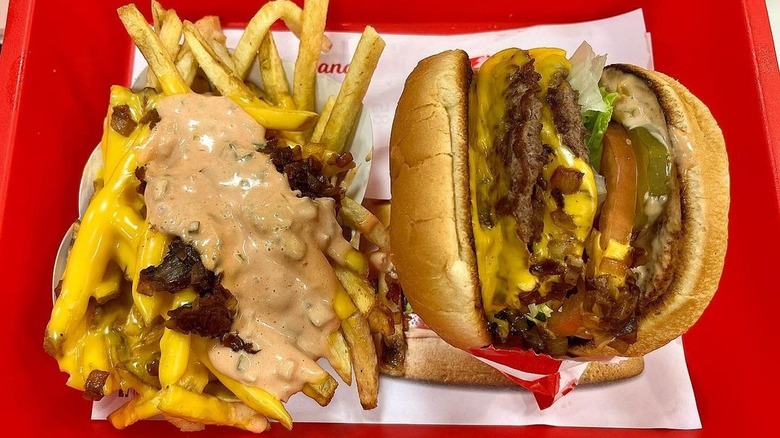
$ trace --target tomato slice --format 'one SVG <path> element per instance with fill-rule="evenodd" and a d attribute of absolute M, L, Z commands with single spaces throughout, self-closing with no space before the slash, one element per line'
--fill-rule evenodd
<path fill-rule="evenodd" d="M 610 239 L 622 244 L 629 244 L 633 228 L 637 195 L 637 159 L 627 133 L 623 126 L 616 123 L 610 123 L 604 137 L 603 152 L 601 164 L 601 170 L 606 180 L 607 195 L 602 208 L 599 224 L 599 230 L 601 234 L 601 247 L 606 248 Z"/>
<path fill-rule="evenodd" d="M 564 301 L 561 309 L 550 316 L 547 321 L 547 329 L 559 336 L 576 336 L 581 330 L 584 325 L 583 316 L 583 304 L 585 296 L 584 291 L 579 291 Z"/>

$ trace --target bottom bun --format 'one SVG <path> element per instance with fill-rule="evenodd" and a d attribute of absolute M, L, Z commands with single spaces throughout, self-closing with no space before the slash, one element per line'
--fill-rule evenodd
<path fill-rule="evenodd" d="M 405 360 L 403 377 L 407 378 L 432 382 L 459 385 L 507 386 L 517 386 L 518 385 L 493 368 L 477 359 L 464 351 L 453 347 L 437 337 L 407 337 L 407 348 Z M 629 378 L 640 374 L 644 369 L 644 361 L 642 357 L 632 357 L 618 363 L 608 363 L 594 362 L 590 363 L 578 383 L 582 384 L 601 383 Z"/>

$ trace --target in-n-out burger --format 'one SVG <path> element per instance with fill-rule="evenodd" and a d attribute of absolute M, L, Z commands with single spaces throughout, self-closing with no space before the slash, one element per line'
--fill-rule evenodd
<path fill-rule="evenodd" d="M 717 288 L 725 254 L 729 197 L 727 159 L 722 134 L 707 108 L 683 86 L 663 74 L 628 65 L 608 66 L 585 45 L 570 58 L 560 49 L 507 49 L 492 56 L 474 73 L 467 53 L 449 50 L 421 61 L 408 78 L 397 109 L 390 144 L 392 192 L 391 246 L 400 281 L 411 307 L 442 339 L 463 350 L 492 344 L 516 346 L 555 356 L 609 355 L 640 356 L 682 334 L 698 319 Z"/>

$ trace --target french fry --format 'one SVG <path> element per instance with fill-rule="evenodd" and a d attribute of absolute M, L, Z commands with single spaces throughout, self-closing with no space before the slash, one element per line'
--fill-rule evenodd
<path fill-rule="evenodd" d="M 167 301 L 170 295 L 164 294 L 155 294 L 151 296 L 143 295 L 138 292 L 138 285 L 140 277 L 140 271 L 149 266 L 155 266 L 160 264 L 168 250 L 171 238 L 164 233 L 152 228 L 150 224 L 146 221 L 143 228 L 136 258 L 138 260 L 136 269 L 132 277 L 132 296 L 134 304 L 139 311 L 145 324 L 151 324 L 153 319 L 162 314 L 163 310 L 171 306 Z"/>
<path fill-rule="evenodd" d="M 205 34 L 196 26 L 198 30 L 211 45 L 211 48 L 219 60 L 228 67 L 233 74 L 236 74 L 236 64 L 233 60 L 233 58 L 225 45 L 226 38 L 224 33 L 222 33 L 222 26 L 220 25 L 218 17 L 213 17 L 217 20 L 214 29 L 210 29 L 212 34 Z"/>
<path fill-rule="evenodd" d="M 332 112 L 322 135 L 321 141 L 329 150 L 340 151 L 345 147 L 347 139 L 353 129 L 360 111 L 362 103 L 368 89 L 371 77 L 376 68 L 381 54 L 386 44 L 371 26 L 365 28 L 352 59 L 350 67 L 342 84 Z"/>
<path fill-rule="evenodd" d="M 179 51 L 176 61 L 176 67 L 187 85 L 191 87 L 196 76 L 198 68 L 198 63 L 185 40 Z M 219 18 L 215 16 L 206 16 L 196 21 L 194 24 L 207 41 L 218 40 L 224 42 L 225 37 L 220 24 Z"/>
<path fill-rule="evenodd" d="M 217 59 L 212 49 L 191 22 L 184 22 L 184 29 L 185 38 L 196 59 L 220 93 L 231 98 L 264 127 L 271 129 L 285 131 L 299 131 L 307 129 L 315 123 L 317 115 L 312 112 L 269 108 L 267 104 L 259 100 L 243 82 L 226 66 Z"/>
<path fill-rule="evenodd" d="M 154 32 L 159 35 L 167 12 L 161 4 L 157 0 L 152 0 L 152 15 L 153 21 L 152 21 Z M 151 69 L 147 69 L 146 76 L 146 82 L 145 86 L 156 89 L 159 85 L 159 84 L 154 73 Z"/>
<path fill-rule="evenodd" d="M 342 201 L 342 207 L 339 212 L 339 219 L 348 226 L 358 231 L 372 243 L 381 249 L 385 249 L 389 247 L 389 233 L 379 219 L 363 206 L 348 197 L 344 197 Z"/>
<path fill-rule="evenodd" d="M 258 62 L 264 89 L 272 103 L 280 108 L 287 109 L 294 109 L 295 105 L 292 98 L 283 65 L 276 46 L 272 33 L 268 32 L 263 39 L 259 47 Z"/>
<path fill-rule="evenodd" d="M 131 425 L 140 420 L 151 418 L 161 413 L 157 407 L 162 394 L 161 392 L 154 392 L 145 396 L 136 395 L 126 404 L 115 411 L 108 415 L 108 419 L 116 429 L 123 429 Z"/>
<path fill-rule="evenodd" d="M 315 85 L 317 70 L 317 66 L 321 49 L 321 41 L 323 37 L 328 6 L 328 0 L 307 0 L 304 4 L 302 18 L 302 27 L 298 54 L 295 65 L 293 83 L 293 99 L 297 108 L 302 110 L 313 111 L 315 104 Z"/>
<path fill-rule="evenodd" d="M 262 101 L 264 101 L 268 102 L 269 100 L 267 95 L 264 89 L 257 85 L 252 82 L 247 81 L 245 84 L 250 90 L 254 96 L 258 98 Z"/>
<path fill-rule="evenodd" d="M 334 270 L 339 281 L 356 306 L 363 315 L 367 315 L 370 310 L 376 303 L 376 299 L 375 292 L 373 288 L 366 278 L 362 277 L 350 269 L 340 266 L 334 266 Z"/>
<path fill-rule="evenodd" d="M 259 47 L 263 38 L 269 31 L 272 24 L 281 19 L 294 34 L 300 38 L 302 34 L 302 11 L 300 7 L 288 0 L 277 0 L 264 4 L 249 22 L 236 47 L 233 56 L 237 68 L 238 76 L 244 80 L 248 74 Z M 331 46 L 331 42 L 323 37 L 321 50 L 327 52 Z"/>
<path fill-rule="evenodd" d="M 372 409 L 376 407 L 378 399 L 378 384 L 379 372 L 376 348 L 366 319 L 359 313 L 355 313 L 342 322 L 341 328 L 350 351 L 361 405 L 365 409 Z"/>
<path fill-rule="evenodd" d="M 103 167 L 67 260 L 64 277 L 45 336 L 44 345 L 69 375 L 68 385 L 82 389 L 93 370 L 109 371 L 102 393 L 131 390 L 137 394 L 108 418 L 120 430 L 138 421 L 160 415 L 183 430 L 196 430 L 207 424 L 234 426 L 257 433 L 268 429 L 268 419 L 275 419 L 290 430 L 293 422 L 283 403 L 270 392 L 235 379 L 211 363 L 207 348 L 215 341 L 165 328 L 167 312 L 192 301 L 198 294 L 189 288 L 176 293 L 154 293 L 139 287 L 141 270 L 161 263 L 172 238 L 152 227 L 142 210 L 146 207 L 136 174 L 139 147 L 151 131 L 149 114 L 164 96 L 193 92 L 217 91 L 235 102 L 266 129 L 278 131 L 282 140 L 302 146 L 305 158 L 314 156 L 323 163 L 323 175 L 327 178 L 346 171 L 340 153 L 354 128 L 368 84 L 385 43 L 367 27 L 340 94 L 329 97 L 320 120 L 314 111 L 316 71 L 320 53 L 332 47 L 324 32 L 328 0 L 306 0 L 304 10 L 289 0 L 272 0 L 257 11 L 232 56 L 225 45 L 226 39 L 217 17 L 205 17 L 192 24 L 154 0 L 152 4 L 152 26 L 132 3 L 116 10 L 123 24 L 148 63 L 147 84 L 155 88 L 137 92 L 121 87 L 113 87 L 102 141 Z M 361 234 L 373 242 L 383 242 L 387 230 L 372 223 L 375 218 L 348 201 L 342 222 L 356 231 L 349 250 L 333 266 L 340 283 L 332 305 L 341 322 L 341 330 L 329 333 L 326 357 L 343 381 L 351 386 L 354 371 L 362 407 L 369 410 L 377 405 L 379 365 L 376 351 L 384 353 L 399 340 L 399 322 L 369 280 L 368 257 L 357 249 Z M 300 40 L 292 85 L 288 82 L 270 27 L 280 18 Z M 303 386 L 302 392 L 324 407 L 331 401 L 339 382 L 319 368 Z M 264 88 L 243 81 L 257 56 Z M 128 132 L 112 114 L 128 109 L 137 126 Z M 343 175 L 332 178 L 342 185 Z"/>
<path fill-rule="evenodd" d="M 257 433 L 267 430 L 269 426 L 267 419 L 254 411 L 238 409 L 239 404 L 225 402 L 213 396 L 191 392 L 177 385 L 173 385 L 162 390 L 158 405 L 159 410 L 176 418 L 205 425 L 221 425 L 237 427 L 249 431 Z"/>
<path fill-rule="evenodd" d="M 313 130 L 310 141 L 313 143 L 320 143 L 322 135 L 329 119 L 336 101 L 336 96 L 329 96 L 326 101 L 323 109 L 320 114 L 320 116 Z"/>
<path fill-rule="evenodd" d="M 354 313 L 359 312 L 352 300 L 343 287 L 339 286 L 337 289 L 336 294 L 333 301 L 333 306 L 338 318 L 343 321 L 349 317 Z"/>
<path fill-rule="evenodd" d="M 198 65 L 191 51 L 187 45 L 185 45 L 181 48 L 175 64 L 177 69 L 188 87 L 191 87 L 195 78 L 197 73 Z"/>
<path fill-rule="evenodd" d="M 204 392 L 205 388 L 209 385 L 210 375 L 208 368 L 203 365 L 194 353 L 190 352 L 189 356 L 189 360 L 186 371 L 177 384 L 185 388 L 185 389 L 199 393 Z"/>
<path fill-rule="evenodd" d="M 378 303 L 373 307 L 372 307 L 366 316 L 372 333 L 379 333 L 386 337 L 392 336 L 395 330 L 393 320 L 393 316 L 390 310 Z"/>
<path fill-rule="evenodd" d="M 377 349 L 380 359 L 380 369 L 382 373 L 395 376 L 402 376 L 404 372 L 404 364 L 406 352 L 406 340 L 404 334 L 404 323 L 403 310 L 400 305 L 391 294 L 390 288 L 387 280 L 388 274 L 384 272 L 380 272 L 378 278 L 377 294 L 379 303 L 391 312 L 394 328 L 394 332 L 388 336 L 382 335 Z"/>
<path fill-rule="evenodd" d="M 134 374 L 123 367 L 119 366 L 114 369 L 119 377 L 120 385 L 120 389 L 126 393 L 131 389 L 142 396 L 157 392 L 158 388 L 146 384 Z"/>
<path fill-rule="evenodd" d="M 223 401 L 230 402 L 240 402 L 239 398 L 225 387 L 222 383 L 217 380 L 208 383 L 202 392 L 216 397 Z"/>
<path fill-rule="evenodd" d="M 198 358 L 221 383 L 249 407 L 269 418 L 277 420 L 288 430 L 292 428 L 292 418 L 281 402 L 268 392 L 256 387 L 246 386 L 217 370 L 211 362 L 205 349 L 205 340 L 201 339 L 193 339 L 193 346 Z"/>
<path fill-rule="evenodd" d="M 159 37 L 165 50 L 169 53 L 172 59 L 176 58 L 180 49 L 179 42 L 181 38 L 182 23 L 176 12 L 172 8 L 165 13 L 159 33 Z"/>
<path fill-rule="evenodd" d="M 126 272 L 134 266 L 136 257 L 128 255 L 135 251 L 132 242 L 126 240 L 118 249 L 113 239 L 106 239 L 105 236 L 121 237 L 122 231 L 127 236 L 134 236 L 141 228 L 143 221 L 139 213 L 128 205 L 127 189 L 137 180 L 134 175 L 136 163 L 135 154 L 126 154 L 102 189 L 95 194 L 82 219 L 78 234 L 67 260 L 60 294 L 55 303 L 45 332 L 44 347 L 48 353 L 59 359 L 63 354 L 63 344 L 83 319 L 92 293 L 103 278 L 110 261 L 114 261 Z M 144 138 L 148 131 L 148 126 L 142 125 L 133 132 L 134 141 Z M 112 215 L 106 215 L 104 211 L 112 211 Z M 125 250 L 120 253 L 117 249 Z"/>
<path fill-rule="evenodd" d="M 103 304 L 119 296 L 121 283 L 124 278 L 124 274 L 117 264 L 111 262 L 107 267 L 103 279 L 95 288 L 91 295 L 95 298 L 98 304 Z"/>
<path fill-rule="evenodd" d="M 345 266 L 347 267 L 357 274 L 363 277 L 367 277 L 369 272 L 368 261 L 365 255 L 359 251 L 353 248 L 346 253 L 344 260 Z"/>
<path fill-rule="evenodd" d="M 164 93 L 168 95 L 185 93 L 191 91 L 177 70 L 170 54 L 165 49 L 159 38 L 149 26 L 142 14 L 132 3 L 121 7 L 117 10 L 120 18 L 131 37 L 148 63 L 150 68 L 159 80 Z"/>
<path fill-rule="evenodd" d="M 321 406 L 327 406 L 330 402 L 338 385 L 337 381 L 331 375 L 326 375 L 326 377 L 317 382 L 311 382 L 304 385 L 302 392 L 317 402 Z"/>
<path fill-rule="evenodd" d="M 171 9 L 167 11 L 159 12 L 154 6 L 160 3 L 153 2 L 154 20 L 154 26 L 158 34 L 164 48 L 170 55 L 172 60 L 176 59 L 180 48 L 179 41 L 181 37 L 182 23 L 175 11 Z M 156 77 L 150 68 L 147 72 L 147 81 L 146 86 L 156 88 L 160 91 L 158 82 Z"/>
<path fill-rule="evenodd" d="M 377 349 L 377 353 L 380 360 L 380 370 L 382 373 L 394 376 L 404 376 L 404 366 L 406 350 L 406 340 L 403 331 L 396 328 L 396 332 L 389 336 L 375 335 L 380 337 Z"/>
<path fill-rule="evenodd" d="M 153 0 L 152 5 L 153 23 L 155 32 L 159 34 L 162 26 L 162 22 L 164 21 L 167 10 L 163 7 L 161 3 L 155 0 Z"/>
<path fill-rule="evenodd" d="M 349 386 L 352 382 L 352 365 L 347 344 L 341 331 L 334 331 L 329 338 L 329 351 L 327 357 L 329 362 L 342 380 Z"/>
<path fill-rule="evenodd" d="M 163 388 L 176 384 L 179 380 L 183 378 L 189 367 L 190 363 L 190 335 L 178 332 L 165 327 L 160 343 L 160 355 L 158 372 L 160 383 Z M 190 287 L 175 294 L 171 308 L 172 310 L 180 307 L 193 301 L 197 295 Z"/>

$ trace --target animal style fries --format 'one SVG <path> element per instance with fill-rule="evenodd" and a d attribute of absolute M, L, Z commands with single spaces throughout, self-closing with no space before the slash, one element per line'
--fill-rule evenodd
<path fill-rule="evenodd" d="M 325 407 L 331 400 L 339 383 L 315 362 L 323 356 L 348 386 L 354 373 L 362 407 L 369 410 L 377 405 L 379 363 L 376 350 L 403 338 L 399 305 L 376 293 L 383 286 L 388 267 L 370 267 L 369 255 L 358 250 L 361 236 L 384 252 L 389 250 L 386 228 L 371 213 L 343 194 L 353 162 L 348 139 L 357 122 L 365 92 L 384 45 L 374 30 L 367 27 L 338 96 L 328 96 L 323 114 L 314 113 L 316 68 L 320 52 L 331 48 L 324 31 L 328 0 L 308 0 L 302 9 L 288 0 L 274 0 L 264 5 L 251 20 L 234 52 L 228 51 L 218 18 L 209 16 L 195 22 L 182 21 L 175 11 L 153 1 L 153 27 L 132 4 L 118 8 L 119 18 L 149 64 L 145 90 L 137 91 L 114 85 L 101 143 L 102 165 L 95 192 L 77 227 L 44 340 L 44 348 L 69 375 L 68 385 L 83 391 L 86 398 L 97 400 L 118 390 L 133 396 L 108 418 L 117 429 L 159 415 L 183 430 L 199 430 L 208 425 L 228 425 L 256 433 L 267 429 L 271 418 L 290 430 L 293 422 L 283 403 L 298 390 Z M 220 117 L 233 117 L 223 133 L 242 123 L 244 135 L 263 136 L 259 142 L 226 141 L 219 155 L 207 160 L 232 160 L 236 177 L 245 162 L 260 160 L 281 176 L 261 181 L 247 177 L 229 185 L 246 197 L 231 218 L 250 217 L 254 228 L 275 233 L 264 248 L 246 249 L 249 241 L 241 242 L 231 256 L 223 259 L 220 251 L 231 244 L 229 231 L 215 229 L 210 221 L 187 218 L 183 229 L 174 232 L 166 226 L 179 217 L 169 216 L 161 223 L 162 205 L 179 186 L 161 179 L 154 166 L 162 165 L 153 148 L 190 141 L 217 150 L 210 132 L 186 140 L 172 118 L 177 112 L 208 111 L 219 105 L 227 109 Z M 251 307 L 256 298 L 243 292 L 241 280 L 266 250 L 298 270 L 323 265 L 328 272 L 316 273 L 320 283 L 303 286 L 303 291 L 329 290 L 325 295 Z M 289 191 L 284 200 L 301 208 L 289 219 L 268 213 L 282 225 L 267 225 L 266 211 L 249 209 L 255 187 L 275 180 Z M 301 39 L 292 86 L 288 82 L 269 27 L 279 19 Z M 258 329 L 267 306 L 299 306 L 303 316 L 295 319 L 298 328 Z M 202 164 L 198 171 L 181 170 L 192 183 L 184 192 L 203 188 L 194 175 L 205 171 Z M 257 58 L 263 87 L 245 79 Z M 189 120 L 189 128 L 209 122 L 207 115 Z M 321 228 L 308 234 L 289 234 L 309 226 Z M 278 273 L 270 270 L 265 278 L 270 284 Z M 219 96 L 195 95 L 195 88 Z M 298 337 L 308 336 L 305 346 L 297 345 Z M 342 226 L 353 238 L 344 241 Z M 277 289 L 269 297 L 283 296 Z"/>

